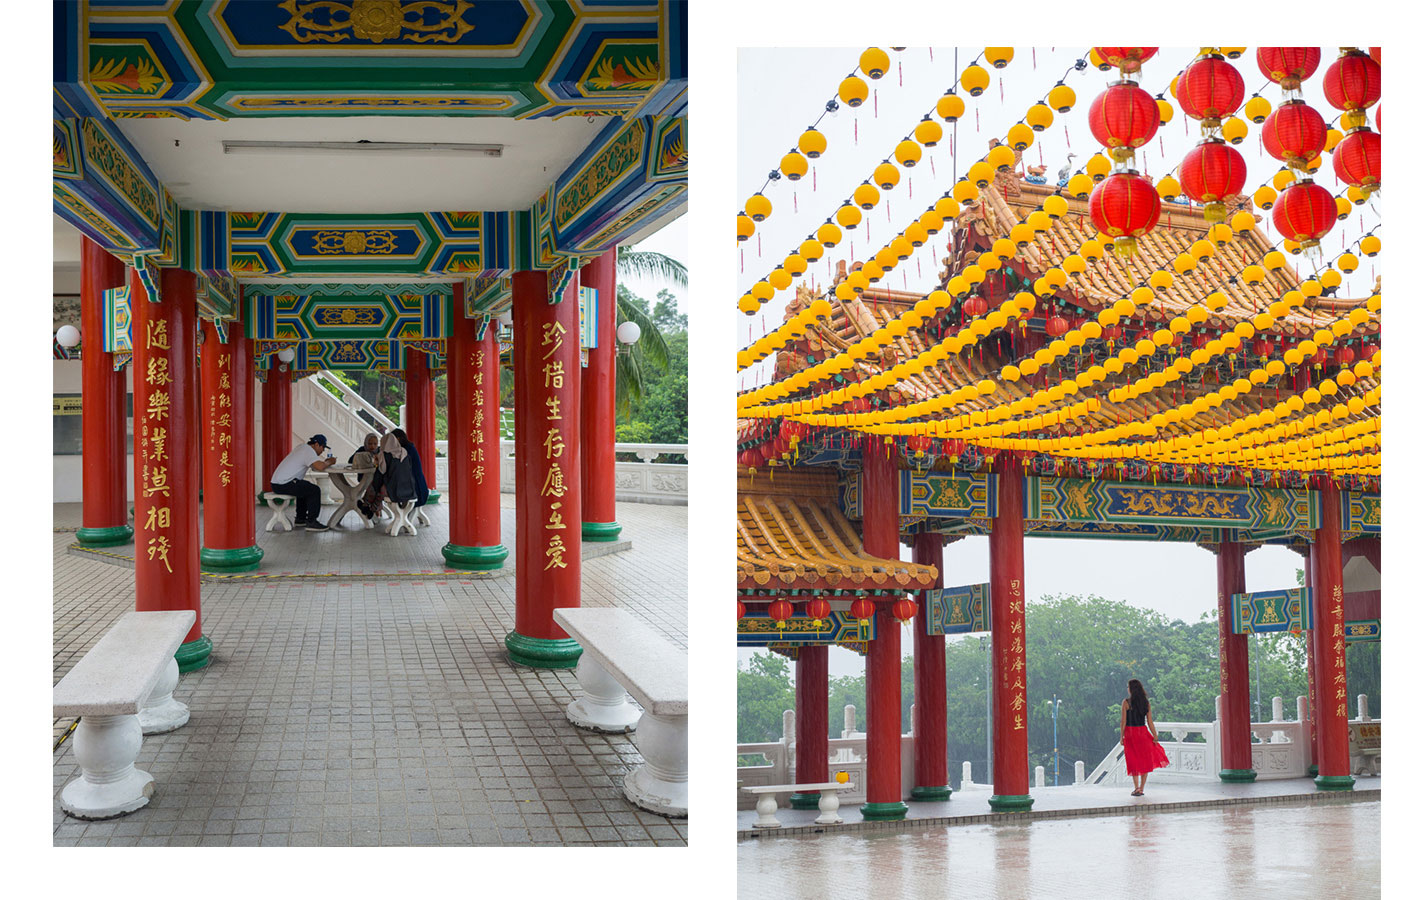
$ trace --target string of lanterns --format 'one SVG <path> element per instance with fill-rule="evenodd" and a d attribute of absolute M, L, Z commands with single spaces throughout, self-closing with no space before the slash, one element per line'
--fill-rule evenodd
<path fill-rule="evenodd" d="M 789 319 L 783 322 L 778 328 L 756 340 L 748 347 L 738 351 L 737 360 L 738 371 L 742 371 L 758 363 L 772 353 L 781 349 L 790 341 L 799 339 L 806 334 L 807 328 L 829 318 L 831 314 L 831 304 L 824 299 L 818 299 Z"/>

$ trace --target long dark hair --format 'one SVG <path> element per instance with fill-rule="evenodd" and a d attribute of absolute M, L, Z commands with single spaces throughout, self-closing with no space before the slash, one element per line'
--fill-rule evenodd
<path fill-rule="evenodd" d="M 403 448 L 408 449 L 412 443 L 404 429 L 400 428 L 394 428 L 390 432 L 399 442 Z"/>
<path fill-rule="evenodd" d="M 1128 688 L 1130 696 L 1130 708 L 1141 715 L 1145 715 L 1149 710 L 1149 700 L 1145 690 L 1141 682 L 1137 679 L 1131 679 L 1128 683 Z"/>

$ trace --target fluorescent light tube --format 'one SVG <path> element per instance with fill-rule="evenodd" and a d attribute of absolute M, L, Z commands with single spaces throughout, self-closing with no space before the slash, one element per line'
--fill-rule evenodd
<path fill-rule="evenodd" d="M 240 153 L 264 154 L 287 153 L 314 155 L 329 153 L 372 153 L 390 155 L 474 155 L 497 158 L 502 156 L 503 145 L 439 142 L 355 141 L 233 141 L 222 141 L 223 152 L 227 154 Z"/>

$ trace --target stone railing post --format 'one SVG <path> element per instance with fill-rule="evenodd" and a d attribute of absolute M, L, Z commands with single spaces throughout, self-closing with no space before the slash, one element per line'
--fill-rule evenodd
<path fill-rule="evenodd" d="M 1217 695 L 1215 699 L 1215 714 L 1214 721 L 1218 727 L 1221 717 L 1221 704 L 1219 695 Z M 1217 739 L 1218 741 L 1218 734 Z"/>
<path fill-rule="evenodd" d="M 848 738 L 856 732 L 856 709 L 854 705 L 849 704 L 844 707 L 844 725 L 843 738 Z"/>
<path fill-rule="evenodd" d="M 916 704 L 910 705 L 909 726 L 909 735 L 914 736 L 917 730 L 916 725 Z M 1360 702 L 1366 703 L 1366 697 L 1360 695 Z"/>
<path fill-rule="evenodd" d="M 1041 788 L 1046 786 L 1046 776 L 1044 766 L 1040 765 L 1035 767 L 1034 772 L 1034 786 L 1037 788 Z"/>
<path fill-rule="evenodd" d="M 1283 701 L 1281 697 L 1276 696 L 1272 698 L 1272 721 L 1279 722 L 1284 720 Z"/>
<path fill-rule="evenodd" d="M 1371 721 L 1369 713 L 1368 695 L 1364 694 L 1359 694 L 1357 698 L 1357 717 L 1358 721 L 1363 722 Z"/>
<path fill-rule="evenodd" d="M 965 788 L 973 785 L 972 774 L 972 763 L 965 760 L 962 764 L 962 774 L 961 787 Z"/>
<path fill-rule="evenodd" d="M 1085 783 L 1085 766 L 1083 760 L 1079 760 L 1074 763 L 1075 786 L 1079 786 Z"/>
<path fill-rule="evenodd" d="M 783 727 L 782 732 L 783 740 L 790 744 L 795 742 L 795 710 L 788 709 L 783 712 L 782 719 L 782 723 Z"/>

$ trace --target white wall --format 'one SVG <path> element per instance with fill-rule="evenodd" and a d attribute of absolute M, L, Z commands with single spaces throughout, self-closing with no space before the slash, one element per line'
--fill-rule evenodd
<path fill-rule="evenodd" d="M 67 456 L 53 456 L 53 494 L 55 502 L 82 502 L 82 457 L 77 455 Z M 81 362 L 77 360 L 53 360 L 53 393 L 82 393 Z M 133 502 L 133 456 L 127 455 L 125 466 L 125 476 L 128 501 Z M 125 382 L 131 392 L 131 370 L 125 370 Z"/>

